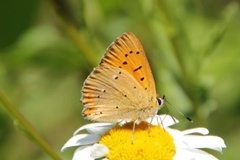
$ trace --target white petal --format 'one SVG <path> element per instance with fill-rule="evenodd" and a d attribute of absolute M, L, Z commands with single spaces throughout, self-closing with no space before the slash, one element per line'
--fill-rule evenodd
<path fill-rule="evenodd" d="M 124 119 L 126 120 L 119 120 L 118 123 L 119 126 L 122 126 L 127 123 L 131 122 L 131 120 Z"/>
<path fill-rule="evenodd" d="M 187 144 L 188 147 L 193 148 L 207 148 L 216 150 L 221 152 L 221 149 L 226 147 L 222 138 L 215 136 L 204 136 L 192 135 L 188 135 L 183 137 L 182 141 Z"/>
<path fill-rule="evenodd" d="M 177 138 L 183 136 L 182 132 L 178 130 L 170 128 L 166 127 L 168 128 L 164 128 L 172 135 L 173 138 Z"/>
<path fill-rule="evenodd" d="M 204 151 L 196 149 L 185 149 L 177 148 L 176 153 L 174 157 L 174 160 L 217 160 L 217 158 L 210 154 Z"/>
<path fill-rule="evenodd" d="M 101 136 L 97 135 L 84 134 L 81 134 L 74 136 L 67 141 L 63 147 L 62 146 L 61 152 L 65 150 L 66 148 L 71 147 L 83 145 L 93 144 L 97 142 L 99 142 L 97 141 L 101 138 L 99 137 Z"/>
<path fill-rule="evenodd" d="M 98 134 L 102 135 L 103 134 L 115 125 L 111 123 L 90 123 L 92 124 L 88 124 L 81 127 L 79 129 L 75 131 L 73 135 L 79 134 L 77 133 L 79 132 L 86 129 L 89 133 L 94 134 Z"/>
<path fill-rule="evenodd" d="M 82 160 L 80 159 L 87 160 L 93 160 L 95 159 L 90 157 L 90 153 L 92 148 L 92 146 L 82 146 L 84 147 L 79 147 L 74 153 L 72 160 Z"/>
<path fill-rule="evenodd" d="M 96 159 L 104 157 L 109 153 L 109 150 L 105 145 L 101 144 L 97 144 L 97 143 L 93 145 L 90 155 L 91 157 Z"/>
<path fill-rule="evenodd" d="M 199 126 L 199 128 L 195 128 L 182 131 L 183 134 L 188 135 L 186 134 L 199 133 L 205 135 L 209 133 L 208 129 L 204 128 L 200 128 Z"/>
<path fill-rule="evenodd" d="M 146 119 L 148 120 L 145 120 L 153 125 L 157 125 L 161 124 L 162 126 L 167 127 L 175 124 L 179 122 L 176 118 L 170 116 L 165 114 L 161 115 L 155 115 L 154 117 L 150 117 Z"/>
<path fill-rule="evenodd" d="M 163 124 L 164 127 L 168 127 L 173 125 L 177 123 L 179 123 L 179 121 L 175 118 L 171 116 L 166 114 L 167 115 L 162 115 L 158 116 L 160 117 L 160 120 L 162 120 Z"/>

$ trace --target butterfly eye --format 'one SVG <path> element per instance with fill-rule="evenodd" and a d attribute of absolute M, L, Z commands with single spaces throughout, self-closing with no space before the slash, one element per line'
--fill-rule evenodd
<path fill-rule="evenodd" d="M 161 106 L 164 102 L 164 95 L 163 98 L 157 97 L 157 101 L 159 106 Z"/>

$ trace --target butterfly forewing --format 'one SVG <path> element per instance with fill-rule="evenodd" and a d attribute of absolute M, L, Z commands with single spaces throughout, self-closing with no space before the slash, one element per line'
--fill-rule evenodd
<path fill-rule="evenodd" d="M 154 114 L 158 108 L 156 98 L 155 84 L 148 61 L 142 46 L 136 36 L 132 33 L 125 33 L 111 44 L 104 55 L 100 63 L 88 77 L 85 81 L 82 90 L 82 97 L 81 99 L 84 106 L 83 115 L 85 117 L 92 120 L 110 122 L 115 122 L 121 120 L 129 120 L 133 121 L 137 120 L 143 120 L 149 116 Z"/>
<path fill-rule="evenodd" d="M 150 100 L 152 97 L 156 97 L 156 92 L 154 79 L 145 53 L 143 48 L 140 42 L 136 36 L 133 33 L 127 32 L 113 42 L 107 50 L 102 60 L 100 65 L 104 65 L 102 66 L 108 65 L 117 67 L 122 68 L 131 74 L 146 91 L 148 94 Z"/>

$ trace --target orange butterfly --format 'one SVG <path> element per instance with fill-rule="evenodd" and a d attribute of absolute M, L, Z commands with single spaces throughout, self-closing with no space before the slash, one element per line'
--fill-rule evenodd
<path fill-rule="evenodd" d="M 157 97 L 154 79 L 144 50 L 139 40 L 133 33 L 127 32 L 118 38 L 109 46 L 100 63 L 85 80 L 82 90 L 82 96 L 81 100 L 84 107 L 82 114 L 85 118 L 96 121 L 107 122 L 118 122 L 123 120 L 135 122 L 143 121 L 147 118 L 155 115 L 162 105 L 164 101 L 164 98 Z"/>

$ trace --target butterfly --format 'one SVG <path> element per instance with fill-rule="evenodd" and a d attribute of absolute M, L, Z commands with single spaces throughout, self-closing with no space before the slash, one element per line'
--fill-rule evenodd
<path fill-rule="evenodd" d="M 114 41 L 107 49 L 99 65 L 92 71 L 83 84 L 81 101 L 84 106 L 82 113 L 83 117 L 94 121 L 107 122 L 119 122 L 124 120 L 134 122 L 139 122 L 144 121 L 149 117 L 154 116 L 164 103 L 164 98 L 157 97 L 154 79 L 144 50 L 138 38 L 132 32 L 126 32 Z"/>

